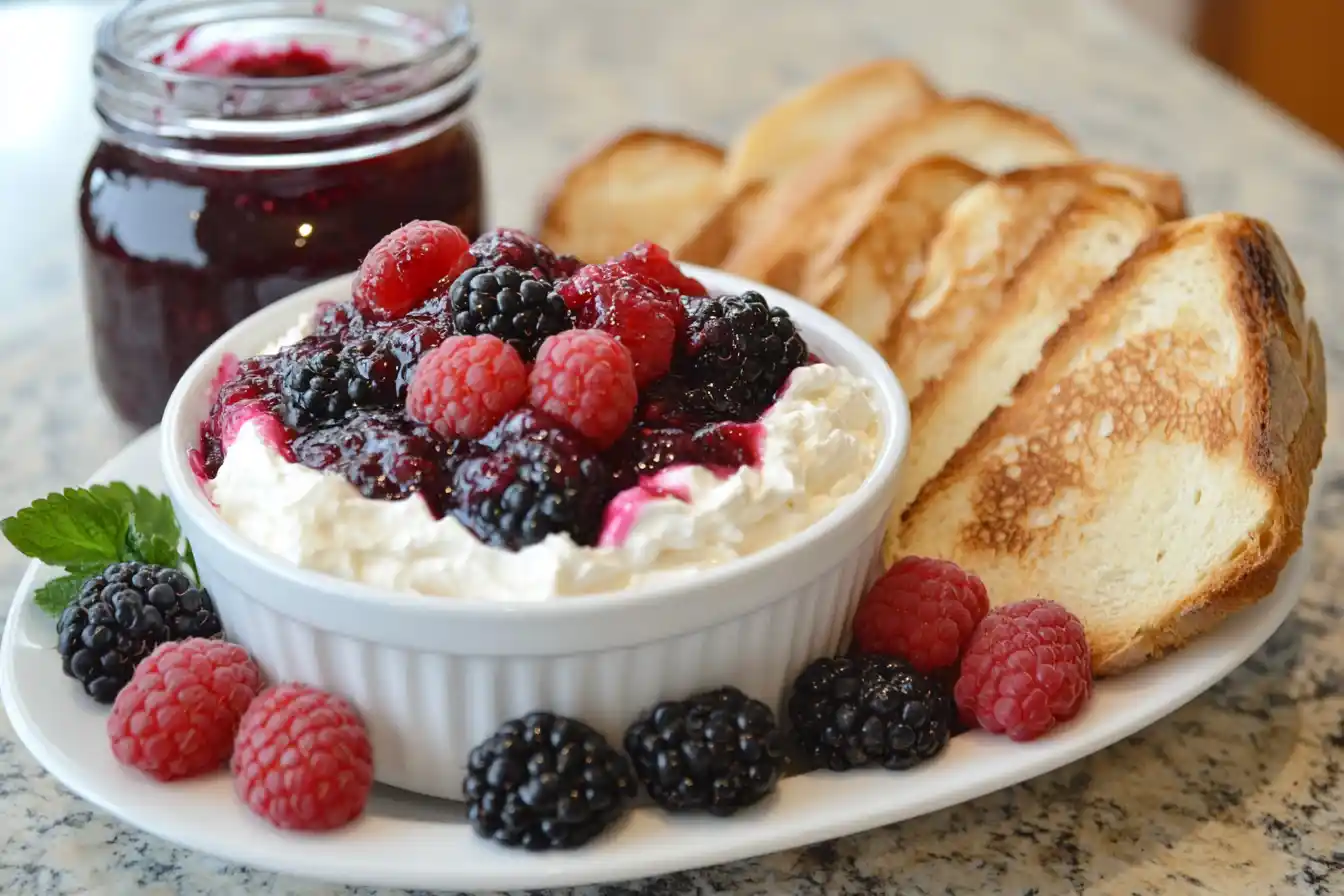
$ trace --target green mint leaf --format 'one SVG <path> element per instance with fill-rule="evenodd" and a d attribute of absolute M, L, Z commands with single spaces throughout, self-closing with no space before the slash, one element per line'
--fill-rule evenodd
<path fill-rule="evenodd" d="M 137 520 L 133 520 L 128 536 L 127 546 L 131 553 L 142 562 L 154 565 L 169 567 L 178 567 L 181 559 L 179 555 L 176 542 L 170 542 L 157 535 L 146 533 L 139 529 Z"/>
<path fill-rule="evenodd" d="M 91 563 L 83 563 L 67 564 L 65 567 L 65 572 L 87 578 L 102 574 L 109 564 L 102 562 L 93 562 Z"/>
<path fill-rule="evenodd" d="M 78 574 L 69 574 L 51 580 L 39 587 L 35 593 L 34 600 L 39 608 L 52 617 L 59 617 L 67 605 L 77 596 L 81 586 L 86 577 Z"/>
<path fill-rule="evenodd" d="M 53 566 L 101 563 L 105 565 L 120 560 L 125 547 L 130 514 L 83 489 L 69 488 L 36 501 L 0 523 L 0 533 L 21 553 Z"/>
<path fill-rule="evenodd" d="M 183 543 L 184 547 L 182 558 L 191 571 L 196 584 L 199 585 L 201 582 L 200 575 L 196 563 L 190 542 L 184 539 Z"/>
<path fill-rule="evenodd" d="M 170 500 L 166 496 L 155 494 L 142 486 L 133 489 L 123 481 L 90 486 L 89 491 L 100 500 L 112 507 L 122 508 L 135 522 L 136 527 L 145 535 L 154 535 L 173 544 L 180 542 L 181 535 Z"/>

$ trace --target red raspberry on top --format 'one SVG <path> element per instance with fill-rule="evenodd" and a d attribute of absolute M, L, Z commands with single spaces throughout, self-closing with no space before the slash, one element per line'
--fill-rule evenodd
<path fill-rule="evenodd" d="M 677 296 L 647 276 L 630 273 L 614 262 L 601 265 L 587 265 L 568 281 L 557 285 L 557 291 L 574 315 L 577 326 L 602 330 L 615 336 L 630 352 L 635 363 L 637 383 L 644 386 L 662 377 L 670 370 L 678 332 L 684 321 L 684 311 Z"/>
<path fill-rule="evenodd" d="M 684 274 L 671 258 L 666 249 L 654 243 L 641 242 L 615 260 L 615 264 L 628 272 L 648 276 L 666 288 L 674 290 L 687 297 L 703 297 L 708 295 L 706 288 L 698 281 Z"/>
<path fill-rule="evenodd" d="M 344 699 L 301 684 L 283 684 L 266 690 L 251 704 L 239 725 L 231 766 L 238 797 L 255 813 L 281 829 L 316 831 L 336 829 L 358 817 L 364 809 L 372 783 L 372 749 L 365 727 L 351 706 Z"/>
<path fill-rule="evenodd" d="M 212 772 L 228 761 L 241 717 L 262 686 L 258 669 L 243 648 L 220 640 L 195 638 L 161 645 L 138 665 L 129 684 L 118 694 L 106 724 L 111 749 L 118 761 L 164 782 Z"/>
<path fill-rule="evenodd" d="M 429 297 L 437 284 L 444 280 L 450 282 L 475 263 L 468 250 L 470 243 L 459 228 L 439 221 L 413 221 L 385 236 L 363 259 L 353 286 L 353 299 L 356 306 L 367 317 L 380 320 L 390 320 L 402 317 Z"/>
<path fill-rule="evenodd" d="M 612 336 L 600 330 L 571 330 L 548 337 L 539 350 L 529 381 L 531 406 L 561 421 L 587 438 L 599 448 L 606 448 L 619 439 L 633 418 L 638 400 L 634 363 L 628 350 Z"/>
<path fill-rule="evenodd" d="M 477 439 L 485 435 L 509 412 L 521 404 L 528 390 L 528 374 L 524 362 L 513 348 L 494 335 L 452 336 L 423 356 L 415 368 L 406 396 L 407 415 L 412 419 L 427 424 L 445 439 L 462 438 Z"/>
<path fill-rule="evenodd" d="M 963 657 L 953 695 L 964 719 L 995 733 L 1005 733 L 1015 741 L 1033 740 L 1077 715 L 1092 693 L 1091 655 L 1081 621 L 1056 602 L 1038 599 L 1011 604 L 992 610 L 978 626 Z"/>
<path fill-rule="evenodd" d="M 877 580 L 859 605 L 853 624 L 854 641 L 861 652 L 896 655 L 905 658 L 920 672 L 928 672 L 955 664 L 979 623 L 990 609 L 987 593 L 981 580 L 948 561 L 918 557 L 908 557 L 899 561 Z"/>

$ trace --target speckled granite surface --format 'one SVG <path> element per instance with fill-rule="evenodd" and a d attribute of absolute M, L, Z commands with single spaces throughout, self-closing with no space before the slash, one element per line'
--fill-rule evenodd
<path fill-rule="evenodd" d="M 995 92 L 1050 114 L 1089 151 L 1127 161 L 1171 167 L 1185 176 L 1195 209 L 1231 208 L 1262 215 L 1280 229 L 1300 266 L 1329 350 L 1332 395 L 1340 396 L 1344 313 L 1335 285 L 1344 273 L 1336 243 L 1344 228 L 1344 163 L 1336 153 L 1178 52 L 1132 30 L 1099 3 L 1068 0 L 808 3 L 803 0 L 615 4 L 589 0 L 492 0 L 477 4 L 487 53 L 479 116 L 488 142 L 496 222 L 528 223 L 535 194 L 576 150 L 605 133 L 639 120 L 679 125 L 726 139 L 745 117 L 782 92 L 852 60 L 890 53 L 913 55 L 949 91 Z M 722 893 L 773 894 L 1321 894 L 1344 893 L 1344 611 L 1335 589 L 1344 584 L 1344 469 L 1338 445 L 1327 443 L 1313 579 L 1301 606 L 1271 643 L 1221 685 L 1169 718 L 1105 752 L 1027 784 L 906 824 L 761 860 L 666 878 L 584 891 L 582 895 Z M 80 343 L 78 286 L 73 263 L 72 189 L 92 130 L 85 79 L 61 93 L 42 145 L 0 146 L 9 172 L 1 218 L 5 288 L 0 293 L 0 510 L 6 513 L 51 488 L 83 479 L 124 440 L 100 405 Z M 223 864 L 132 831 L 74 797 L 41 771 L 0 718 L 0 893 L 22 894 L 131 893 L 366 894 Z M 96 4 L 48 4 L 37 12 L 0 6 L 0 33 L 62 29 L 61 51 L 82 67 Z M 19 557 L 0 546 L 0 587 L 7 595 L 23 569 Z"/>

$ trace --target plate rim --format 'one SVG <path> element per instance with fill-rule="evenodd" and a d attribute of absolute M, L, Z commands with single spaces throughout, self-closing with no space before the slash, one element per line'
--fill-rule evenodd
<path fill-rule="evenodd" d="M 20 629 L 43 565 L 34 560 L 21 578 L 7 616 L 0 652 L 0 696 L 19 741 L 51 775 L 78 796 L 128 825 L 177 846 L 254 868 L 351 885 L 509 890 L 595 885 L 691 870 L 766 855 L 911 819 L 991 794 L 1095 754 L 1180 709 L 1240 666 L 1280 628 L 1297 604 L 1310 575 L 1314 515 L 1309 511 L 1302 546 L 1281 572 L 1275 592 L 1182 651 L 1121 678 L 1098 683 L 1099 696 L 1131 690 L 1166 664 L 1174 664 L 1199 683 L 1149 701 L 1118 724 L 1113 716 L 1102 716 L 1098 724 L 1069 723 L 1049 738 L 1023 746 L 976 731 L 955 739 L 942 755 L 916 772 L 898 773 L 867 769 L 842 775 L 818 770 L 785 779 L 772 800 L 736 818 L 712 822 L 713 836 L 695 836 L 696 816 L 678 819 L 646 806 L 633 811 L 616 831 L 585 849 L 569 853 L 523 854 L 477 840 L 460 821 L 379 823 L 379 815 L 336 834 L 298 835 L 276 832 L 258 820 L 237 845 L 212 846 L 208 831 L 197 833 L 189 826 L 171 826 L 172 811 L 136 808 L 156 802 L 152 799 L 125 805 L 89 781 L 85 764 L 40 730 L 32 718 L 15 673 Z M 882 802 L 883 783 L 926 778 L 966 749 L 992 756 L 1010 749 L 1022 758 L 987 782 L 985 773 L 968 775 L 916 799 L 892 804 Z M 397 865 L 379 864 L 380 850 L 346 850 L 342 846 L 369 840 L 397 842 L 430 832 L 450 835 L 424 844 L 434 862 Z M 808 825 L 794 818 L 799 800 L 806 813 L 818 787 L 851 790 L 868 799 L 848 814 Z M 160 443 L 157 426 L 127 444 L 85 481 L 104 481 L 120 469 L 156 462 Z M 198 801 L 220 789 L 221 772 L 198 781 L 172 785 L 175 792 L 201 791 Z M 1249 631 L 1216 652 L 1208 635 L 1238 624 Z M 164 788 L 161 784 L 126 771 L 135 788 Z M 640 828 L 634 851 L 621 843 L 632 827 Z M 661 848 L 647 850 L 651 836 Z"/>

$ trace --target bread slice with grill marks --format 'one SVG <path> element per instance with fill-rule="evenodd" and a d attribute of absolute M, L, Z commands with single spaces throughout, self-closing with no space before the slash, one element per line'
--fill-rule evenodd
<path fill-rule="evenodd" d="M 887 537 L 886 558 L 915 554 L 948 558 L 981 576 L 995 606 L 1038 596 L 1058 601 L 1079 616 L 1086 627 L 1097 675 L 1115 674 L 1179 646 L 1229 614 L 1267 595 L 1301 539 L 1312 475 L 1321 455 L 1326 410 L 1323 350 L 1318 330 L 1305 314 L 1303 284 L 1270 226 L 1238 214 L 1217 214 L 1162 225 L 1046 344 L 1040 364 L 1016 386 L 1010 404 L 995 411 L 919 495 Z"/>
<path fill-rule="evenodd" d="M 911 440 L 901 472 L 894 511 L 899 515 L 919 490 L 973 434 L 979 425 L 999 406 L 1007 402 L 1017 381 L 1037 366 L 1045 343 L 1161 222 L 1154 206 L 1122 190 L 1086 185 L 1051 223 L 1048 232 L 1033 248 L 1006 284 L 1000 305 L 975 321 L 975 336 L 941 377 L 927 384 L 911 403 Z"/>

